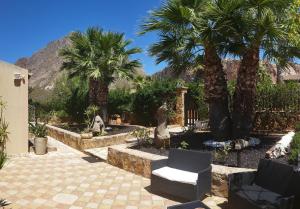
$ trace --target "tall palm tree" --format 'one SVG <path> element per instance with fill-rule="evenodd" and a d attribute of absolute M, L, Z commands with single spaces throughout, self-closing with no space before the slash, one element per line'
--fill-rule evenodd
<path fill-rule="evenodd" d="M 234 45 L 239 45 L 239 50 L 235 51 L 235 55 L 239 56 L 241 60 L 240 66 L 238 70 L 237 81 L 234 96 L 232 117 L 234 138 L 239 138 L 249 136 L 252 126 L 254 115 L 254 110 L 256 94 L 256 88 L 258 73 L 260 54 L 264 52 L 267 53 L 278 46 L 285 39 L 287 32 L 285 25 L 285 18 L 289 12 L 290 7 L 294 0 L 279 0 L 275 1 L 267 0 L 243 0 L 243 3 L 240 8 L 241 14 L 238 20 L 239 25 L 236 32 L 237 35 L 230 37 L 235 41 Z M 282 51 L 281 53 L 277 55 L 283 55 Z M 236 22 L 236 19 L 231 21 Z"/>
<path fill-rule="evenodd" d="M 273 49 L 281 60 L 288 60 L 283 59 L 285 55 L 284 50 L 280 50 L 278 46 L 286 36 L 286 23 L 285 19 L 289 16 L 291 10 L 290 6 L 299 0 L 253 0 L 169 0 L 164 6 L 157 10 L 152 12 L 143 27 L 143 32 L 154 31 L 159 31 L 160 41 L 154 44 L 150 49 L 151 54 L 157 56 L 157 62 L 166 61 L 175 69 L 183 70 L 189 67 L 198 67 L 203 63 L 205 75 L 205 82 L 206 98 L 210 108 L 210 120 L 213 132 L 217 133 L 224 130 L 220 128 L 223 121 L 229 122 L 229 117 L 226 81 L 221 61 L 221 57 L 230 54 L 240 57 L 241 63 L 238 72 L 237 84 L 235 89 L 232 115 L 234 138 L 238 138 L 248 136 L 252 127 L 256 90 L 257 73 L 259 65 L 260 55 L 263 51 L 270 57 L 275 57 L 270 53 Z M 294 52 L 299 52 L 299 48 L 292 47 Z M 295 10 L 299 15 L 299 5 Z M 222 132 L 220 135 L 226 136 Z"/>
<path fill-rule="evenodd" d="M 142 26 L 142 33 L 154 31 L 159 31 L 160 40 L 151 46 L 150 50 L 150 54 L 157 57 L 157 62 L 167 61 L 174 71 L 181 71 L 191 68 L 204 69 L 205 97 L 209 107 L 209 115 L 210 127 L 212 132 L 216 138 L 221 139 L 228 138 L 231 133 L 231 122 L 228 101 L 228 95 L 227 82 L 221 61 L 221 57 L 226 54 L 226 38 L 222 30 L 224 26 L 212 23 L 212 19 L 215 18 L 216 10 L 218 18 L 222 18 L 224 23 L 226 19 L 235 13 L 235 9 L 239 4 L 239 2 L 232 2 L 230 5 L 228 1 L 185 0 L 169 0 L 160 8 L 152 12 L 149 17 Z"/>
<path fill-rule="evenodd" d="M 65 59 L 61 68 L 68 71 L 70 76 L 78 76 L 89 81 L 89 103 L 100 106 L 105 122 L 107 119 L 107 105 L 109 86 L 116 78 L 121 77 L 132 78 L 136 68 L 140 67 L 141 65 L 139 61 L 130 59 L 131 55 L 141 52 L 140 48 L 134 48 L 128 49 L 128 47 L 131 43 L 131 41 L 124 38 L 124 34 L 112 32 L 105 32 L 101 29 L 96 27 L 90 27 L 85 33 L 79 32 L 73 32 L 69 37 L 71 42 L 71 46 L 64 48 L 60 51 L 60 55 Z"/>

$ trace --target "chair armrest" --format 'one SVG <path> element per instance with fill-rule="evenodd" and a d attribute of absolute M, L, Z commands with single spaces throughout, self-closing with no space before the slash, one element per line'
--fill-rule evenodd
<path fill-rule="evenodd" d="M 151 171 L 161 168 L 167 166 L 168 159 L 163 159 L 161 160 L 152 161 L 151 163 Z"/>
<path fill-rule="evenodd" d="M 242 185 L 251 185 L 254 181 L 256 173 L 256 171 L 252 171 L 250 172 L 245 172 L 229 174 L 228 178 L 229 188 L 230 191 L 234 191 L 239 189 Z"/>
<path fill-rule="evenodd" d="M 202 170 L 198 172 L 198 180 L 196 181 L 199 181 L 204 178 L 206 179 L 208 179 L 206 178 L 211 176 L 212 166 L 211 165 L 205 169 Z"/>

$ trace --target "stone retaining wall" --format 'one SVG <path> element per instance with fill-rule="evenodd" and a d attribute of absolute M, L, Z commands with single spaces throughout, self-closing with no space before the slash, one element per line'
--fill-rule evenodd
<path fill-rule="evenodd" d="M 151 173 L 151 163 L 154 159 L 155 160 L 165 159 L 167 157 L 165 157 L 158 155 L 148 153 L 136 150 L 127 148 L 128 145 L 124 144 L 122 145 L 118 145 L 112 146 L 108 148 L 108 155 L 107 162 L 110 164 L 128 171 L 145 177 L 150 179 Z"/>
<path fill-rule="evenodd" d="M 49 125 L 46 125 L 46 126 L 48 130 L 48 135 L 53 138 L 69 146 L 78 150 L 82 150 L 80 145 L 81 141 L 81 137 L 80 134 L 75 133 L 64 129 Z"/>
<path fill-rule="evenodd" d="M 107 162 L 112 165 L 128 171 L 145 177 L 150 179 L 151 173 L 151 162 L 156 160 L 165 159 L 166 157 L 158 155 L 148 153 L 128 148 L 133 145 L 122 144 L 124 145 L 118 145 L 112 146 L 108 148 L 108 157 Z M 228 198 L 228 175 L 234 173 L 253 171 L 253 169 L 240 168 L 236 168 L 218 165 L 212 165 L 212 195 L 217 196 Z"/>
<path fill-rule="evenodd" d="M 53 138 L 57 139 L 59 141 L 63 142 L 63 143 L 76 149 L 82 151 L 86 149 L 96 148 L 108 146 L 125 143 L 126 139 L 132 138 L 131 133 L 124 133 L 113 135 L 103 136 L 88 138 L 82 138 L 81 135 L 67 130 L 50 125 L 46 125 L 46 126 L 48 130 L 48 135 Z"/>

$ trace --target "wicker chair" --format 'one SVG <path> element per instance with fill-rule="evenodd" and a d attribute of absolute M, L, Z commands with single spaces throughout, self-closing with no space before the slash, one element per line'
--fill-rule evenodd
<path fill-rule="evenodd" d="M 230 209 L 292 209 L 293 207 L 294 196 L 290 193 L 291 181 L 294 175 L 293 167 L 291 166 L 269 160 L 263 159 L 260 160 L 257 172 L 251 172 L 239 173 L 233 174 L 229 176 L 229 196 L 228 201 Z"/>
<path fill-rule="evenodd" d="M 151 180 L 151 190 L 154 192 L 164 193 L 187 200 L 200 200 L 204 198 L 205 194 L 209 194 L 211 191 L 211 166 L 212 156 L 210 152 L 205 152 L 191 151 L 176 149 L 171 149 L 169 153 L 168 159 L 160 160 L 152 162 L 151 169 L 152 169 Z"/>

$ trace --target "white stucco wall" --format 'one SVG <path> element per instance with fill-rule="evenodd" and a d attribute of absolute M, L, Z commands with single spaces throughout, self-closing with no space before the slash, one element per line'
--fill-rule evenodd
<path fill-rule="evenodd" d="M 4 116 L 9 125 L 8 132 L 9 130 L 9 140 L 6 146 L 6 150 L 9 155 L 28 153 L 28 72 L 27 70 L 5 62 L 0 61 L 0 96 L 5 103 L 6 103 L 6 107 L 4 111 Z M 14 76 L 15 73 L 20 73 L 25 78 L 17 83 Z"/>

